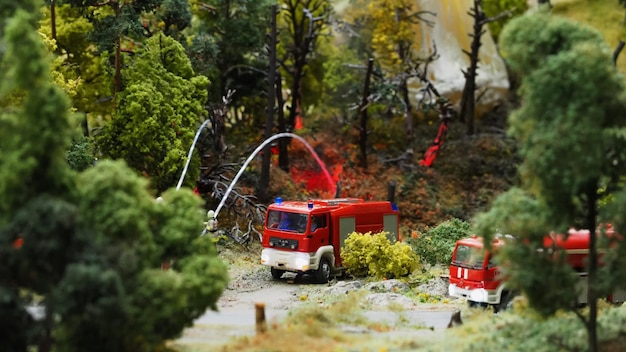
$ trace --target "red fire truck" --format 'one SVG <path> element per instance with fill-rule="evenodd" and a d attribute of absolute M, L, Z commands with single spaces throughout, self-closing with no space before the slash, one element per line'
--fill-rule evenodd
<path fill-rule="evenodd" d="M 353 232 L 366 233 L 377 233 L 384 231 L 389 233 L 392 241 L 397 241 L 399 232 L 399 214 L 395 205 L 388 201 L 367 201 L 356 198 L 343 198 L 323 200 L 297 201 L 286 201 L 279 198 L 268 207 L 263 233 L 262 244 L 261 263 L 271 267 L 271 275 L 275 278 L 279 278 L 286 272 L 304 273 L 313 274 L 317 282 L 327 282 L 332 276 L 343 273 L 341 250 L 348 235 Z"/>
<path fill-rule="evenodd" d="M 450 269 L 449 296 L 460 298 L 466 298 L 470 306 L 493 306 L 496 311 L 503 309 L 510 301 L 513 295 L 507 287 L 506 281 L 502 279 L 499 269 L 493 259 L 492 254 L 484 250 L 482 238 L 475 236 L 457 241 L 451 260 Z M 581 304 L 587 304 L 585 261 L 589 251 L 590 231 L 570 229 L 567 237 L 560 234 L 552 234 L 544 238 L 544 249 L 556 247 L 565 249 L 568 262 L 580 276 L 581 293 L 577 301 Z M 609 297 L 610 301 L 617 303 L 626 301 L 626 293 L 620 290 Z M 495 239 L 492 248 L 495 253 L 505 242 L 505 238 L 501 236 Z"/>

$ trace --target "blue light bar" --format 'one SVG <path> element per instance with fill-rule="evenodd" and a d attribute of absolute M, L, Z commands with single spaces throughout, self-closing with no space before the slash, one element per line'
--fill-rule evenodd
<path fill-rule="evenodd" d="M 282 197 L 276 197 L 275 202 L 277 205 L 281 205 L 282 203 Z"/>

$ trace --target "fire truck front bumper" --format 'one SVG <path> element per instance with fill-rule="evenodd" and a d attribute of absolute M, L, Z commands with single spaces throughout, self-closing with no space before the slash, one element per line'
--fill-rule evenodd
<path fill-rule="evenodd" d="M 454 284 L 449 284 L 448 292 L 451 297 L 464 298 L 477 303 L 496 304 L 500 303 L 500 298 L 496 290 L 487 290 L 483 288 L 477 288 L 471 289 L 461 288 Z"/>
<path fill-rule="evenodd" d="M 310 254 L 301 252 L 294 252 L 278 250 L 276 249 L 266 248 L 261 251 L 261 264 L 273 267 L 280 270 L 298 272 L 302 271 L 303 272 L 313 269 L 311 265 L 312 258 Z"/>

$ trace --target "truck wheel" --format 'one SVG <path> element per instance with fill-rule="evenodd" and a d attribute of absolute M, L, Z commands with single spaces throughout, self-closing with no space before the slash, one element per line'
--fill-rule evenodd
<path fill-rule="evenodd" d="M 319 266 L 316 272 L 315 273 L 315 278 L 317 282 L 322 283 L 326 283 L 329 281 L 331 274 L 331 270 L 332 270 L 330 262 L 326 257 L 323 257 L 320 261 Z"/>
<path fill-rule="evenodd" d="M 277 269 L 273 267 L 271 267 L 271 274 L 274 279 L 280 279 L 285 272 L 285 270 Z"/>
<path fill-rule="evenodd" d="M 468 307 L 471 308 L 483 308 L 483 309 L 488 307 L 488 304 L 483 302 L 479 302 L 468 300 Z"/>
<path fill-rule="evenodd" d="M 514 296 L 515 298 L 515 293 L 506 291 L 502 293 L 502 294 L 500 303 L 494 306 L 494 312 L 497 313 L 511 308 L 512 306 Z"/>

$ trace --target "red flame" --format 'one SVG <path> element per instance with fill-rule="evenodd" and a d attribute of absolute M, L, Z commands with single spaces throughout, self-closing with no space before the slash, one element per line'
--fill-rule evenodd
<path fill-rule="evenodd" d="M 310 169 L 303 169 L 292 167 L 290 171 L 292 178 L 296 184 L 304 186 L 307 191 L 312 192 L 319 192 L 333 194 L 334 196 L 336 183 L 339 179 L 342 169 L 342 165 L 336 165 L 329 170 L 333 182 L 331 185 L 326 174 L 318 168 L 312 170 Z"/>
<path fill-rule="evenodd" d="M 24 242 L 23 238 L 17 238 L 12 244 L 12 245 L 15 249 L 19 249 L 23 246 Z"/>

